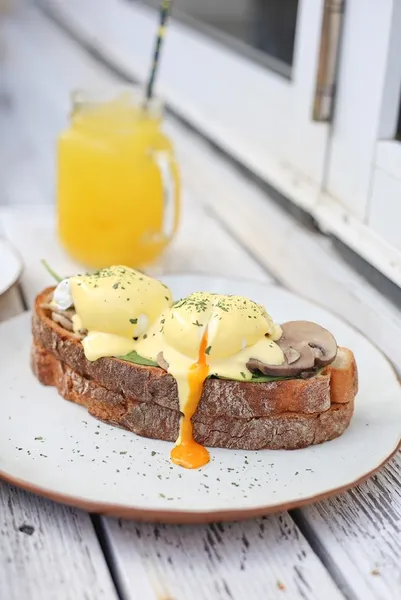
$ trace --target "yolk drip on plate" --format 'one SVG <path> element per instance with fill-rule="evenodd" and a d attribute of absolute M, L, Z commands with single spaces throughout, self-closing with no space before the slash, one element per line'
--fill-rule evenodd
<path fill-rule="evenodd" d="M 174 463 L 185 468 L 194 469 L 203 466 L 209 462 L 210 456 L 206 448 L 196 442 L 193 438 L 193 430 L 192 417 L 196 410 L 201 397 L 204 383 L 209 373 L 209 367 L 206 360 L 206 350 L 208 345 L 206 329 L 203 335 L 200 346 L 198 359 L 196 363 L 192 364 L 188 372 L 189 395 L 181 421 L 179 443 L 171 450 L 171 458 Z"/>

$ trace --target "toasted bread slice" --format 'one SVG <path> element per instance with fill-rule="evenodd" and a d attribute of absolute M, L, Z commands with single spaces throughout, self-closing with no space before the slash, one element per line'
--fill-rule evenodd
<path fill-rule="evenodd" d="M 300 448 L 336 437 L 342 433 L 349 423 L 353 410 L 353 402 L 357 389 L 357 373 L 352 351 L 340 347 L 336 361 L 327 367 L 318 375 L 307 380 L 297 379 L 258 383 L 208 379 L 205 383 L 201 400 L 193 418 L 195 439 L 206 445 L 248 449 L 267 448 Z M 55 385 L 62 397 L 87 407 L 91 414 L 109 423 L 123 427 L 140 435 L 173 441 L 177 436 L 180 415 L 176 382 L 172 376 L 159 367 L 146 367 L 115 358 L 103 358 L 93 362 L 86 360 L 80 340 L 51 319 L 48 311 L 41 307 L 51 291 L 50 287 L 37 297 L 32 322 L 34 340 L 31 357 L 32 369 L 44 385 Z"/>
<path fill-rule="evenodd" d="M 241 418 L 224 415 L 217 416 L 196 412 L 193 418 L 195 440 L 206 446 L 248 450 L 267 449 L 296 449 L 336 438 L 343 433 L 350 421 L 353 411 L 354 403 L 353 398 L 349 403 L 333 404 L 325 412 L 309 414 L 296 412 L 275 413 L 269 416 Z M 132 395 L 126 398 L 121 392 L 113 392 L 73 371 L 70 367 L 39 346 L 34 343 L 31 354 L 31 364 L 34 372 L 43 384 L 56 386 L 59 393 L 64 398 L 86 407 L 91 415 L 107 423 L 124 428 L 139 435 L 174 442 L 178 436 L 180 415 L 179 411 L 168 408 L 152 401 L 140 402 Z"/>

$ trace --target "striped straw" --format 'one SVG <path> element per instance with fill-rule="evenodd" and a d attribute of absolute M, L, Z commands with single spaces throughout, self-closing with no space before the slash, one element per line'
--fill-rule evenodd
<path fill-rule="evenodd" d="M 149 101 L 153 95 L 154 84 L 160 60 L 159 58 L 163 39 L 165 34 L 167 20 L 172 2 L 172 0 L 162 0 L 160 11 L 160 20 L 156 40 L 151 70 L 146 89 L 145 108 L 147 107 Z"/>

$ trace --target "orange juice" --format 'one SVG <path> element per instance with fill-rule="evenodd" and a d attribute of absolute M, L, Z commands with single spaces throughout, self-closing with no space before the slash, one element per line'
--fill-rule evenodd
<path fill-rule="evenodd" d="M 58 142 L 58 226 L 60 239 L 69 253 L 80 262 L 90 267 L 98 268 L 114 264 L 121 264 L 137 267 L 150 262 L 159 256 L 174 236 L 179 221 L 180 191 L 179 174 L 171 143 L 161 128 L 161 115 L 154 103 L 144 109 L 140 101 L 127 91 L 112 99 L 84 98 L 75 102 L 69 128 L 60 135 Z"/>

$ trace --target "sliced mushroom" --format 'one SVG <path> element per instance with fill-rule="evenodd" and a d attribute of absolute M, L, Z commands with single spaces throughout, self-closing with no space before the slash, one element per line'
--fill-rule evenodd
<path fill-rule="evenodd" d="M 52 320 L 58 323 L 64 328 L 69 331 L 73 331 L 73 325 L 71 321 L 72 320 L 70 320 L 64 316 L 55 312 L 52 312 Z"/>
<path fill-rule="evenodd" d="M 52 312 L 63 316 L 71 320 L 75 313 L 74 309 L 70 308 L 65 310 L 58 308 L 57 306 L 50 303 L 43 303 L 39 306 L 43 309 L 52 311 Z"/>
<path fill-rule="evenodd" d="M 288 363 L 289 364 L 291 364 L 297 361 L 300 357 L 301 356 L 299 352 L 295 349 L 291 347 L 289 347 L 285 352 L 285 356 Z"/>
<path fill-rule="evenodd" d="M 250 359 L 247 364 L 247 368 L 252 372 L 259 371 L 266 375 L 282 377 L 288 376 L 288 377 L 301 375 L 305 376 L 309 372 L 313 371 L 320 367 L 330 364 L 335 359 L 337 352 L 337 344 L 335 339 L 329 331 L 313 322 L 305 321 L 293 321 L 282 324 L 282 336 L 277 342 L 283 351 L 286 360 L 280 365 L 270 365 L 255 359 Z"/>

